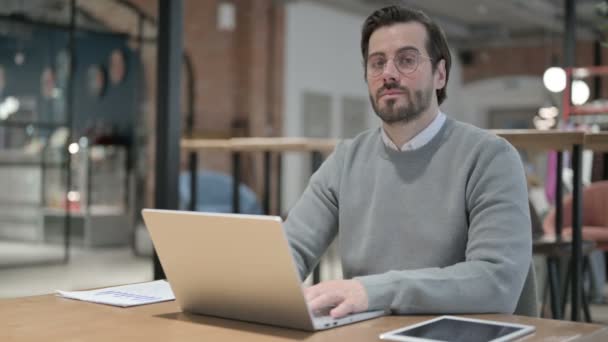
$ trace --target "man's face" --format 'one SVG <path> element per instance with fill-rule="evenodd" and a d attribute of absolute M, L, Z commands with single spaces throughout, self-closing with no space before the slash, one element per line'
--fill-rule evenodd
<path fill-rule="evenodd" d="M 437 106 L 435 92 L 445 85 L 445 70 L 444 61 L 440 61 L 435 72 L 432 71 L 432 62 L 426 49 L 427 34 L 424 26 L 416 22 L 402 23 L 382 27 L 373 32 L 370 38 L 368 48 L 368 58 L 366 75 L 371 103 L 377 115 L 387 124 L 406 123 L 418 118 L 432 106 Z"/>

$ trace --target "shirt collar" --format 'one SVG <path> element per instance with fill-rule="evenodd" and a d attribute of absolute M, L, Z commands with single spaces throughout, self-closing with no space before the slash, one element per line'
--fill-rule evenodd
<path fill-rule="evenodd" d="M 440 130 L 446 120 L 446 116 L 440 111 L 431 123 L 424 129 L 411 139 L 403 144 L 401 148 L 398 148 L 389 137 L 383 127 L 381 130 L 381 136 L 383 141 L 386 146 L 394 150 L 401 151 L 415 150 L 427 144 Z"/>

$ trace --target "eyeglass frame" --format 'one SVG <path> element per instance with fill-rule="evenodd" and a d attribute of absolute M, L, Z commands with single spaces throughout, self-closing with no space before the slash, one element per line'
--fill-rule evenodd
<path fill-rule="evenodd" d="M 423 60 L 433 61 L 433 58 L 422 55 L 418 49 L 411 47 L 405 47 L 398 50 L 392 58 L 387 58 L 384 65 L 380 71 L 376 74 L 370 73 L 369 62 L 374 56 L 385 55 L 382 53 L 375 53 L 370 57 L 368 57 L 366 63 L 365 62 L 366 74 L 370 77 L 377 77 L 381 75 L 385 71 L 388 64 L 387 61 L 391 60 L 396 70 L 402 75 L 408 75 L 416 71 L 421 62 L 421 58 L 425 59 Z M 416 57 L 416 64 L 414 68 L 410 71 L 404 72 L 399 68 L 395 62 L 395 60 L 400 54 L 406 52 L 411 52 L 415 53 Z"/>

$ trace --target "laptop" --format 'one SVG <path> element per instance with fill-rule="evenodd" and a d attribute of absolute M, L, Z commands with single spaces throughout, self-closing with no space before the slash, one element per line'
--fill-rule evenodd
<path fill-rule="evenodd" d="M 303 287 L 285 235 L 280 217 L 256 215 L 230 214 L 144 209 L 142 215 L 167 278 L 173 290 L 177 303 L 183 311 L 193 313 L 311 331 L 327 329 L 385 315 L 385 311 L 372 311 L 354 314 L 338 319 L 327 316 L 316 316 L 309 310 L 303 292 Z"/>

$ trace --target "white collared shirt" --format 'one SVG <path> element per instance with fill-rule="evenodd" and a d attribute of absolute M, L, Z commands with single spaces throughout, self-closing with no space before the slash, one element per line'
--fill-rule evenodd
<path fill-rule="evenodd" d="M 411 139 L 404 144 L 400 149 L 395 145 L 386 132 L 383 127 L 381 130 L 381 136 L 383 141 L 386 146 L 394 150 L 401 151 L 415 150 L 425 145 L 439 132 L 446 120 L 446 116 L 441 112 L 439 112 L 432 122 L 424 129 Z"/>

